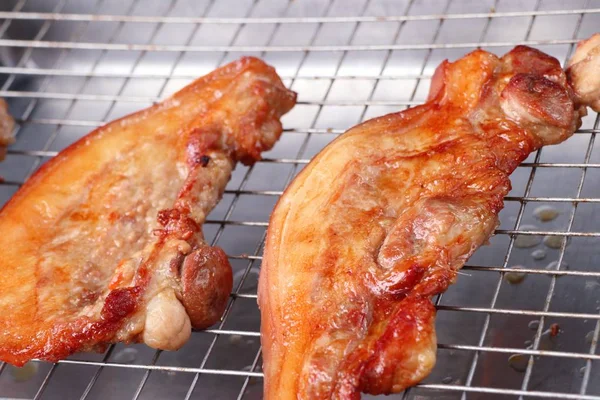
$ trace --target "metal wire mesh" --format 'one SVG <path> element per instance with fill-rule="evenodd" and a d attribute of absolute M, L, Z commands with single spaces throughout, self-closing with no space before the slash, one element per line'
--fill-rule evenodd
<path fill-rule="evenodd" d="M 179 352 L 160 352 L 141 346 L 112 345 L 102 354 L 78 354 L 57 364 L 33 362 L 24 370 L 0 365 L 0 396 L 12 398 L 193 398 L 254 399 L 263 396 L 256 285 L 269 212 L 285 187 L 309 159 L 345 129 L 361 121 L 423 102 L 433 69 L 444 58 L 455 59 L 477 47 L 501 54 L 517 44 L 532 44 L 566 62 L 577 40 L 588 36 L 600 26 L 600 1 L 420 0 L 201 0 L 144 1 L 140 0 L 4 0 L 0 6 L 0 96 L 7 98 L 18 123 L 17 142 L 10 148 L 5 162 L 0 165 L 0 205 L 46 160 L 96 126 L 153 103 L 218 66 L 244 54 L 258 55 L 276 67 L 286 83 L 300 94 L 298 105 L 284 120 L 286 130 L 277 146 L 252 168 L 238 166 L 221 202 L 205 226 L 206 237 L 228 251 L 235 273 L 235 289 L 221 322 L 206 332 L 194 332 L 189 343 Z M 471 258 L 458 282 L 435 300 L 438 310 L 438 364 L 426 382 L 393 397 L 405 399 L 504 398 L 508 397 L 600 399 L 600 373 L 597 343 L 600 332 L 600 270 L 596 264 L 600 223 L 596 216 L 600 201 L 600 155 L 594 140 L 600 130 L 598 115 L 587 116 L 581 129 L 568 142 L 536 152 L 515 171 L 497 235 Z M 542 206 L 560 213 L 551 223 L 535 220 Z M 526 278 L 519 286 L 508 283 L 505 276 L 525 272 Z"/>

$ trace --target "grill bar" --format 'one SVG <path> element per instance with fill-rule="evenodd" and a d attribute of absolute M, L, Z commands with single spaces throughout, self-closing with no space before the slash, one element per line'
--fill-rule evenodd
<path fill-rule="evenodd" d="M 394 22 L 442 20 L 469 19 L 519 17 L 596 14 L 600 13 L 600 7 L 591 9 L 555 10 L 533 11 L 474 13 L 414 15 L 382 16 L 319 17 L 307 17 L 295 18 L 291 17 L 231 18 L 197 17 L 136 16 L 132 15 L 107 15 L 64 13 L 20 12 L 16 11 L 8 12 L 0 12 L 0 19 L 31 20 L 74 21 L 105 22 L 150 23 L 181 24 L 293 24 L 372 22 Z"/>
<path fill-rule="evenodd" d="M 72 364 L 103 367 L 110 367 L 126 369 L 140 369 L 148 371 L 169 371 L 202 374 L 215 374 L 232 375 L 252 377 L 263 377 L 263 372 L 223 370 L 209 369 L 201 367 L 199 368 L 155 365 L 159 356 L 155 355 L 151 363 L 147 365 L 130 364 L 109 362 L 101 362 L 82 360 L 61 360 L 56 364 Z M 512 354 L 517 353 L 541 357 L 554 357 L 578 359 L 591 360 L 600 360 L 600 355 L 580 353 L 538 350 L 530 350 L 519 348 L 507 348 L 484 346 L 454 345 L 438 344 L 438 349 L 452 350 L 471 351 Z M 142 380 L 135 395 L 139 396 L 146 380 Z M 54 372 L 52 369 L 49 375 Z M 46 381 L 50 380 L 49 376 Z M 218 337 L 217 333 L 214 337 Z"/>
<path fill-rule="evenodd" d="M 110 51 L 137 51 L 160 52 L 245 52 L 249 53 L 256 52 L 319 52 L 356 51 L 414 50 L 455 49 L 464 49 L 482 47 L 487 48 L 515 46 L 519 44 L 533 46 L 576 44 L 577 40 L 569 39 L 537 40 L 530 40 L 521 42 L 515 41 L 445 43 L 429 44 L 415 44 L 405 45 L 401 44 L 387 45 L 326 45 L 304 46 L 200 46 L 140 44 L 108 43 L 78 42 L 30 40 L 0 39 L 0 47 L 35 48 L 58 49 L 99 50 Z"/>
<path fill-rule="evenodd" d="M 78 94 L 65 93 L 39 92 L 11 91 L 0 91 L 0 96 L 7 98 L 17 97 L 18 98 L 33 98 L 46 99 L 69 100 L 94 101 L 104 101 L 113 102 L 118 101 L 123 102 L 144 103 L 161 101 L 160 97 L 121 96 L 117 95 L 100 95 Z M 326 102 L 306 101 L 298 101 L 297 105 L 317 105 L 340 106 L 358 106 L 365 107 L 373 105 L 376 106 L 409 106 L 422 104 L 422 102 L 403 102 L 381 101 L 354 102 L 352 101 L 330 101 Z"/>
<path fill-rule="evenodd" d="M 110 358 L 114 350 L 115 346 L 111 345 L 107 350 L 102 360 L 102 365 L 99 365 L 94 374 L 88 383 L 80 399 L 83 400 L 87 398 L 99 377 L 105 366 L 107 362 Z"/>
<path fill-rule="evenodd" d="M 548 311 L 556 285 L 556 276 L 552 276 L 548 292 L 544 304 L 543 311 Z M 526 390 L 529 384 L 535 360 L 530 356 L 522 385 L 522 389 Z M 539 321 L 539 325 L 533 343 L 533 349 L 538 349 L 544 329 L 545 318 L 543 315 Z M 560 251 L 557 263 L 556 269 L 560 271 L 564 259 L 567 243 L 567 237 L 563 237 L 561 242 Z M 594 146 L 595 134 L 591 133 L 585 154 L 585 162 L 589 162 Z M 587 168 L 583 168 L 581 174 L 577 188 L 575 197 L 579 197 L 582 192 L 585 179 L 587 172 Z M 571 231 L 574 221 L 578 203 L 573 203 L 569 217 L 567 231 Z M 584 15 L 582 13 L 579 17 L 572 37 L 575 39 L 579 33 Z M 565 67 L 567 65 L 569 58 L 574 46 L 570 45 L 570 50 L 564 62 Z M 596 120 L 594 124 L 594 128 L 598 128 L 598 124 L 600 115 L 597 115 Z M 586 0 L 586 8 L 590 1 Z"/>
<path fill-rule="evenodd" d="M 509 395 L 533 397 L 543 398 L 564 399 L 592 400 L 596 400 L 600 399 L 600 396 L 582 396 L 573 394 L 558 392 L 529 391 L 500 388 L 479 387 L 456 385 L 424 384 L 420 385 L 417 387 L 439 390 L 456 391 L 460 391 L 474 393 Z"/>
<path fill-rule="evenodd" d="M 55 69 L 45 68 L 0 67 L 0 74 L 12 74 L 29 75 L 33 76 L 42 75 L 76 77 L 115 78 L 148 79 L 169 79 L 173 78 L 182 79 L 196 79 L 198 75 L 184 74 L 147 74 L 135 73 L 113 72 L 97 72 L 80 71 L 56 68 Z M 291 75 L 280 74 L 281 79 L 312 80 L 323 80 L 327 79 L 340 80 L 393 80 L 408 79 L 431 78 L 431 75 L 342 75 L 338 76 L 330 75 L 322 75 L 300 76 L 295 77 Z"/>
<path fill-rule="evenodd" d="M 259 347 L 259 348 L 252 363 L 250 367 L 250 372 L 254 372 L 258 366 L 259 361 L 261 357 L 262 349 L 262 347 Z M 243 399 L 244 396 L 248 387 L 250 380 L 251 376 L 247 376 L 244 381 L 237 398 L 239 400 Z"/>
<path fill-rule="evenodd" d="M 580 390 L 580 394 L 584 395 L 586 393 L 590 378 L 591 377 L 592 363 L 588 360 L 586 362 L 584 374 Z M 600 330 L 600 323 L 597 321 L 590 346 L 589 354 L 595 354 Z M 590 144 L 586 156 L 586 160 L 589 160 L 595 139 L 595 133 L 592 133 L 590 140 Z M 581 195 L 584 180 L 585 180 L 587 170 L 584 169 L 582 173 L 580 184 L 578 188 L 577 196 Z M 561 257 L 559 260 L 558 265 L 559 269 L 561 265 L 561 260 L 564 256 L 567 244 L 565 239 L 563 239 L 563 243 L 561 247 Z M 569 221 L 569 228 L 573 227 L 572 226 L 578 204 L 574 202 L 572 214 Z M 600 115 L 597 115 L 594 127 L 598 128 L 600 121 Z M 548 308 L 553 293 L 548 293 Z"/>
<path fill-rule="evenodd" d="M 600 163 L 545 163 L 535 162 L 531 163 L 527 162 L 522 162 L 519 167 L 553 168 L 600 168 Z M 53 157 L 57 155 L 58 151 L 49 151 L 45 150 L 35 151 L 9 150 L 6 154 L 24 155 L 44 157 Z M 308 164 L 311 159 L 286 159 L 282 158 L 278 159 L 270 158 L 264 158 L 257 163 L 267 163 L 290 164 Z M 579 202 L 579 199 L 569 200 L 572 201 Z M 517 199 L 522 200 L 522 197 Z"/>
<path fill-rule="evenodd" d="M 581 396 L 586 394 L 588 385 L 590 380 L 592 369 L 592 364 L 591 360 L 587 360 L 586 362 L 584 375 L 581 386 L 580 391 Z M 590 346 L 589 354 L 595 354 L 597 347 L 600 334 L 600 321 L 597 321 L 593 334 L 592 342 Z"/>
<path fill-rule="evenodd" d="M 465 385 L 469 387 L 472 385 L 479 359 L 479 352 L 474 352 L 473 359 L 467 377 Z M 490 308 L 494 309 L 498 300 L 503 281 L 504 275 L 502 272 L 497 281 L 493 296 L 491 301 Z M 485 340 L 491 321 L 491 315 L 487 314 L 485 319 L 478 342 L 478 346 L 482 346 Z M 510 257 L 514 248 L 515 240 L 515 236 L 511 236 L 505 257 L 503 263 L 502 268 L 507 268 Z M 532 167 L 526 186 L 524 195 L 529 197 L 535 175 L 536 167 Z M 521 202 L 515 224 L 516 231 L 518 230 L 525 211 L 525 205 Z M 528 25 L 524 40 L 529 40 L 536 17 L 532 16 Z M 542 148 L 535 153 L 535 162 L 538 163 L 541 156 Z M 536 12 L 540 8 L 541 0 L 536 0 L 535 8 Z M 462 400 L 466 400 L 466 390 L 462 396 Z"/>
<path fill-rule="evenodd" d="M 591 361 L 587 359 L 584 374 L 580 389 L 580 395 L 585 395 L 590 381 L 593 366 Z M 589 354 L 595 354 L 600 336 L 600 320 L 598 320 L 595 325 L 590 346 Z M 593 144 L 595 137 L 595 132 L 591 136 L 590 141 L 591 145 L 588 147 L 588 151 L 585 158 L 589 160 L 590 152 L 589 148 L 593 148 Z M 597 115 L 594 125 L 595 130 L 600 125 L 600 115 Z M 572 221 L 575 215 L 577 204 L 575 202 L 572 216 L 570 219 L 570 226 L 572 226 Z M 566 245 L 566 241 L 561 248 L 561 255 L 563 258 Z M 585 169 L 580 181 L 583 183 L 585 176 Z M 581 193 L 581 186 L 578 189 L 578 197 Z M 560 268 L 560 261 L 558 265 Z"/>
<path fill-rule="evenodd" d="M 81 126 L 88 127 L 97 127 L 107 123 L 104 121 L 83 120 L 71 119 L 38 118 L 22 119 L 16 118 L 16 121 L 21 124 L 25 124 L 56 125 Z M 282 132 L 295 133 L 333 134 L 340 134 L 345 132 L 345 130 L 329 128 L 285 128 Z M 596 129 L 581 129 L 574 132 L 577 134 L 598 133 L 600 130 Z M 564 165 L 563 163 L 558 165 Z"/>

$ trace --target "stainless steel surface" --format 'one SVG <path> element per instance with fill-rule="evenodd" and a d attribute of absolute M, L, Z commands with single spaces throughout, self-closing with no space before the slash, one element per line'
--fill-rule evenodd
<path fill-rule="evenodd" d="M 245 54 L 260 56 L 273 65 L 299 95 L 299 105 L 283 120 L 286 130 L 277 146 L 252 168 L 238 166 L 222 200 L 205 227 L 207 238 L 227 251 L 235 272 L 235 289 L 222 321 L 207 332 L 194 332 L 189 343 L 178 352 L 157 352 L 142 345 L 114 345 L 102 354 L 78 354 L 57 364 L 33 362 L 23 371 L 8 365 L 0 365 L 0 398 L 85 399 L 259 399 L 262 382 L 256 286 L 268 216 L 279 195 L 298 171 L 328 142 L 357 122 L 423 102 L 433 70 L 444 58 L 455 59 L 479 46 L 501 55 L 518 43 L 530 43 L 566 62 L 576 41 L 600 29 L 600 1 L 427 0 L 3 0 L 0 4 L 0 96 L 8 99 L 12 114 L 18 119 L 18 139 L 0 167 L 0 204 L 4 203 L 39 165 L 96 126 L 151 104 L 218 66 Z M 578 133 L 565 143 L 539 150 L 517 169 L 496 236 L 470 259 L 455 285 L 437 299 L 438 363 L 430 378 L 393 399 L 460 399 L 549 398 L 600 399 L 600 354 L 597 343 L 600 332 L 600 149 L 595 137 L 600 130 L 598 115 L 590 113 Z M 534 219 L 535 209 L 548 205 L 561 212 L 555 220 L 546 223 Z M 556 242 L 523 249 L 523 240 L 548 236 Z M 527 273 L 522 284 L 509 284 L 506 274 Z M 508 364 L 509 356 L 522 354 L 516 370 Z M 545 260 L 531 257 L 532 250 L 546 251 Z M 552 338 L 549 328 L 559 323 L 561 334 Z"/>

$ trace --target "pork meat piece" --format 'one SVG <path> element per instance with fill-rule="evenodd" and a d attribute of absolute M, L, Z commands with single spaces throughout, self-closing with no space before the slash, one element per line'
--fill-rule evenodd
<path fill-rule="evenodd" d="M 295 94 L 285 88 L 273 68 L 254 58 L 243 58 L 197 80 L 163 102 L 99 128 L 66 149 L 43 166 L 13 197 L 0 212 L 0 288 L 0 359 L 19 366 L 33 358 L 56 361 L 78 351 L 95 350 L 115 342 L 143 342 L 156 349 L 176 350 L 188 340 L 192 328 L 207 328 L 218 320 L 228 300 L 232 285 L 231 267 L 222 249 L 206 244 L 201 228 L 206 216 L 220 199 L 236 161 L 251 164 L 260 158 L 261 152 L 271 148 L 283 131 L 279 118 L 295 105 Z"/>
<path fill-rule="evenodd" d="M 544 145 L 558 144 L 570 137 L 579 126 L 587 105 L 598 109 L 600 98 L 600 34 L 579 45 L 566 74 L 556 59 L 529 47 L 519 46 L 501 58 L 479 49 L 453 63 L 443 62 L 435 72 L 426 104 L 374 119 L 354 127 L 326 147 L 295 179 L 278 202 L 270 221 L 259 286 L 266 399 L 358 399 L 361 392 L 373 394 L 397 393 L 425 378 L 433 368 L 436 356 L 435 309 L 430 299 L 454 282 L 458 271 L 477 248 L 486 243 L 498 225 L 498 214 L 510 188 L 509 175 L 529 154 Z"/>

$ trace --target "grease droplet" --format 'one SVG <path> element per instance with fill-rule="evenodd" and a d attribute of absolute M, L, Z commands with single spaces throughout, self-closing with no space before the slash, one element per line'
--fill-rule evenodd
<path fill-rule="evenodd" d="M 528 361 L 528 357 L 522 354 L 512 354 L 508 359 L 509 366 L 513 369 L 518 372 L 525 372 L 527 367 Z"/>
<path fill-rule="evenodd" d="M 243 287 L 240 293 L 246 294 L 251 293 L 255 293 L 258 285 L 258 280 L 260 269 L 257 267 L 252 267 L 248 272 L 245 278 Z M 242 269 L 234 274 L 233 278 L 234 282 L 238 282 L 245 277 L 246 271 Z"/>
<path fill-rule="evenodd" d="M 522 272 L 511 271 L 506 273 L 505 274 L 505 280 L 509 283 L 515 285 L 520 283 L 524 280 L 527 275 L 526 273 Z M 521 269 L 524 267 L 520 266 L 514 266 L 513 269 Z"/>
<path fill-rule="evenodd" d="M 538 207 L 534 209 L 533 214 L 535 218 L 543 222 L 548 222 L 553 220 L 557 218 L 560 212 L 552 206 L 544 205 Z"/>
<path fill-rule="evenodd" d="M 446 384 L 450 384 L 453 380 L 454 379 L 450 376 L 447 376 L 442 379 L 442 383 Z"/>
<path fill-rule="evenodd" d="M 563 242 L 566 238 L 563 236 L 556 236 L 552 235 L 552 236 L 549 235 L 544 237 L 543 242 L 547 247 L 554 249 L 560 249 L 562 246 Z"/>
<path fill-rule="evenodd" d="M 589 280 L 585 282 L 585 286 L 584 286 L 586 290 L 594 290 L 600 288 L 600 283 L 597 281 L 593 280 Z"/>
<path fill-rule="evenodd" d="M 114 359 L 113 359 L 115 363 L 121 363 L 126 364 L 133 363 L 136 359 L 138 354 L 138 350 L 134 348 L 125 348 L 117 353 L 114 357 Z"/>
<path fill-rule="evenodd" d="M 531 255 L 535 260 L 541 260 L 545 258 L 546 256 L 546 251 L 542 249 L 537 249 L 532 252 Z"/>
<path fill-rule="evenodd" d="M 540 236 L 532 235 L 526 235 L 520 234 L 515 237 L 514 246 L 518 248 L 530 248 L 538 245 L 542 240 Z M 536 226 L 532 225 L 524 225 L 520 227 L 520 230 L 527 231 L 535 231 L 539 229 Z"/>
<path fill-rule="evenodd" d="M 594 335 L 594 331 L 591 331 L 587 333 L 585 337 L 586 343 L 591 344 L 593 341 Z"/>
<path fill-rule="evenodd" d="M 229 336 L 229 342 L 233 344 L 239 344 L 242 340 L 242 336 L 238 334 L 233 334 Z"/>
<path fill-rule="evenodd" d="M 555 271 L 560 270 L 566 270 L 568 269 L 568 265 L 565 261 L 561 262 L 560 269 L 558 266 L 558 261 L 556 260 L 551 262 L 544 268 L 547 270 Z M 560 275 L 555 276 L 558 278 L 562 276 Z"/>
<path fill-rule="evenodd" d="M 536 330 L 539 328 L 540 321 L 538 320 L 533 320 L 528 323 L 528 328 L 535 331 Z"/>

